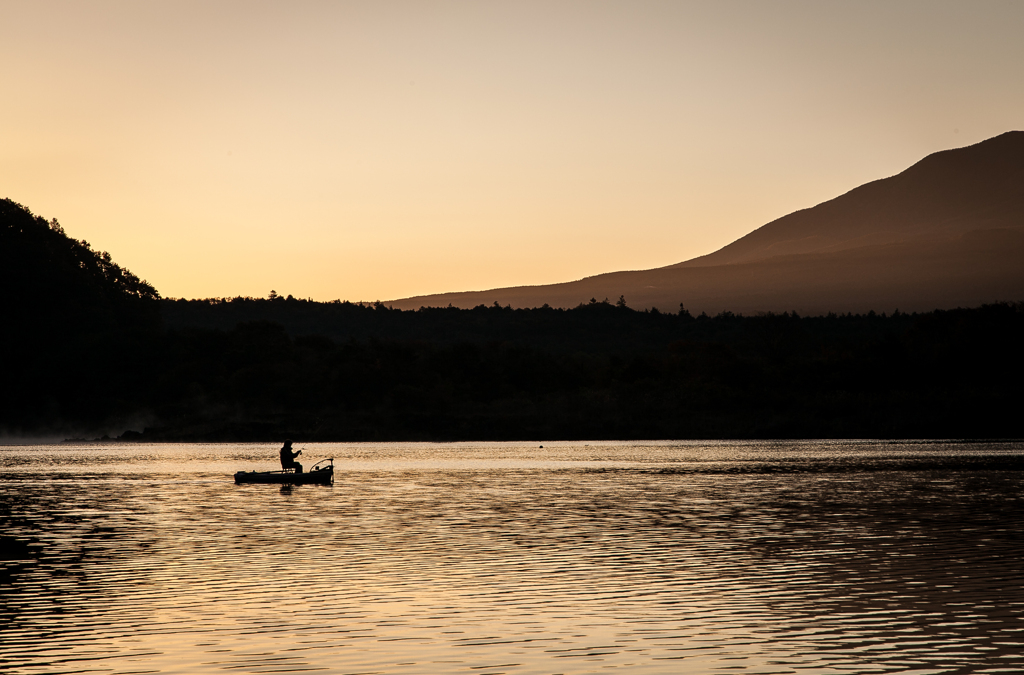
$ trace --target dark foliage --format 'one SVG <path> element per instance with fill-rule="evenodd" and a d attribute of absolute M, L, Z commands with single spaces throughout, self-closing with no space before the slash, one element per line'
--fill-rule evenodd
<path fill-rule="evenodd" d="M 183 440 L 384 440 L 860 437 L 988 438 L 1024 436 L 1022 404 L 1024 305 L 1008 303 L 915 315 L 744 316 L 633 311 L 622 297 L 615 304 L 595 301 L 572 309 L 491 307 L 394 310 L 381 304 L 321 303 L 276 296 L 270 299 L 160 300 L 152 287 L 17 204 L 0 201 L 5 370 L 0 429 L 23 433 L 79 430 L 97 435 L 132 428 L 124 439 Z"/>
<path fill-rule="evenodd" d="M 317 312 L 339 341 L 323 336 L 289 336 L 283 324 L 262 321 L 240 324 L 229 331 L 210 328 L 181 328 L 170 335 L 180 350 L 157 404 L 166 417 L 190 421 L 149 435 L 170 438 L 274 438 L 284 436 L 346 440 L 441 439 L 895 437 L 1006 437 L 1022 435 L 1019 386 L 1024 363 L 1017 345 L 1024 334 L 1024 306 L 1007 304 L 919 315 L 798 317 L 794 314 L 742 317 L 726 313 L 715 317 L 646 312 L 596 303 L 568 310 L 479 307 L 473 310 L 433 309 L 406 312 L 379 307 L 280 300 L 241 301 L 290 326 L 314 327 L 309 317 Z M 238 302 L 197 303 L 206 323 L 221 310 L 236 313 Z"/>
<path fill-rule="evenodd" d="M 152 343 L 159 326 L 158 294 L 152 286 L 111 261 L 110 254 L 92 251 L 88 243 L 68 237 L 56 220 L 47 221 L 5 198 L 0 201 L 0 314 L 3 318 L 0 345 L 4 359 L 4 386 L 0 398 L 0 431 L 29 432 L 50 428 L 68 428 L 133 415 L 137 407 L 137 392 L 146 387 L 152 360 Z"/>

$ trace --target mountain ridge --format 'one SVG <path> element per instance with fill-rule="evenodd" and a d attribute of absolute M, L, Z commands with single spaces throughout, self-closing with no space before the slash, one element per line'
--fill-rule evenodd
<path fill-rule="evenodd" d="M 672 310 L 681 302 L 694 311 L 766 312 L 796 310 L 813 313 L 901 309 L 925 311 L 1024 298 L 1024 274 L 1018 261 L 1024 259 L 1024 241 L 1013 232 L 1024 231 L 1024 131 L 1010 131 L 973 145 L 932 153 L 894 176 L 868 182 L 832 199 L 778 218 L 712 253 L 657 269 L 611 272 L 562 283 L 415 296 L 385 303 L 398 308 L 451 305 L 464 308 L 496 302 L 521 307 L 544 305 L 568 307 L 596 298 L 625 296 L 631 307 Z M 961 237 L 975 231 L 989 234 L 968 239 L 970 256 L 960 260 Z M 870 275 L 886 278 L 884 289 Z M 859 275 L 856 264 L 865 266 Z"/>
<path fill-rule="evenodd" d="M 898 174 L 866 183 L 821 204 L 794 212 L 770 222 L 712 253 L 669 266 L 699 266 L 768 258 L 781 252 L 814 252 L 818 250 L 853 248 L 833 235 L 832 244 L 817 248 L 807 246 L 807 239 L 816 236 L 820 238 L 821 220 L 833 220 L 833 229 L 840 228 L 857 234 L 854 240 L 872 236 L 896 241 L 914 234 L 965 231 L 964 218 L 970 218 L 970 225 L 984 225 L 977 212 L 984 212 L 980 200 L 989 206 L 989 216 L 997 222 L 1003 220 L 994 210 L 1009 211 L 1019 218 L 1024 212 L 1024 131 L 1011 131 L 970 146 L 933 153 Z M 797 249 L 783 247 L 787 240 L 780 240 L 780 230 L 805 236 L 788 241 L 805 242 Z M 750 245 L 762 244 L 765 238 L 772 242 L 759 255 L 749 252 Z M 870 217 L 882 218 L 881 225 L 865 230 L 863 220 Z M 999 170 L 1001 180 L 993 183 L 991 175 L 995 169 Z M 969 200 L 970 213 L 964 213 L 964 197 Z M 964 188 L 965 183 L 974 183 L 966 195 Z M 849 213 L 852 205 L 861 212 Z M 901 228 L 895 218 L 903 219 L 904 224 Z M 977 179 L 981 172 L 987 174 L 983 180 Z M 923 224 L 922 216 L 933 220 Z M 943 220 L 941 225 L 934 223 L 935 218 Z M 838 209 L 846 209 L 845 213 L 833 213 Z M 892 203 L 894 197 L 899 200 L 904 203 Z"/>

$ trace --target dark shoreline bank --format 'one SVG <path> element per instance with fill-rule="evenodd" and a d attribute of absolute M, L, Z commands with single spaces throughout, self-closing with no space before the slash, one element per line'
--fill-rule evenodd
<path fill-rule="evenodd" d="M 340 340 L 320 334 L 294 334 L 296 322 L 241 321 L 229 329 L 187 326 L 119 333 L 74 363 L 34 355 L 47 380 L 25 373 L 22 393 L 35 393 L 34 412 L 55 410 L 57 419 L 39 416 L 36 430 L 81 429 L 66 435 L 82 438 L 110 437 L 128 441 L 217 442 L 277 441 L 284 438 L 327 441 L 405 441 L 630 439 L 1023 438 L 1024 305 L 1006 303 L 924 314 L 799 316 L 790 314 L 745 317 L 726 313 L 713 317 L 638 311 L 595 302 L 572 310 L 487 308 L 405 311 L 352 305 L 344 309 L 349 330 L 369 337 Z M 211 312 L 237 318 L 237 306 L 196 302 L 197 313 L 208 318 Z M 306 315 L 312 309 L 296 301 L 296 312 Z M 13 409 L 26 408 L 24 395 Z"/>
<path fill-rule="evenodd" d="M 1 253 L 10 282 L 0 311 L 13 329 L 0 332 L 0 352 L 9 355 L 0 400 L 0 434 L 13 438 L 37 436 L 182 441 L 322 440 L 355 441 L 419 441 L 559 439 L 1024 438 L 1024 303 L 996 303 L 971 309 L 811 316 L 781 314 L 693 316 L 680 305 L 677 312 L 631 309 L 623 297 L 614 302 L 595 299 L 570 309 L 502 307 L 392 309 L 382 304 L 322 303 L 286 297 L 162 301 L 154 288 L 85 243 L 68 237 L 56 220 L 48 222 L 9 200 L 0 200 Z"/>

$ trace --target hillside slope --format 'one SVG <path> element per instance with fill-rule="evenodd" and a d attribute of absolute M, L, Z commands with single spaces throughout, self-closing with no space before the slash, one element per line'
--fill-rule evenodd
<path fill-rule="evenodd" d="M 809 209 L 798 211 L 771 222 L 715 252 L 675 265 L 690 267 L 751 262 L 781 255 L 830 252 L 879 244 L 948 240 L 969 231 L 1024 226 L 1024 131 L 1013 131 L 968 147 L 932 154 L 895 176 L 865 184 L 841 196 Z"/>
<path fill-rule="evenodd" d="M 87 242 L 70 238 L 56 220 L 48 221 L 9 199 L 0 199 L 0 312 L 5 330 L 0 331 L 0 352 L 7 356 L 4 366 L 4 386 L 0 391 L 0 436 L 30 431 L 82 428 L 135 409 L 134 398 L 148 375 L 155 335 L 160 328 L 158 293 L 150 284 L 113 262 L 109 253 L 93 251 Z"/>
<path fill-rule="evenodd" d="M 714 253 L 660 269 L 605 274 L 568 283 L 415 297 L 390 302 L 394 307 L 445 306 L 469 307 L 497 302 L 518 307 L 547 305 L 562 307 L 624 295 L 631 307 L 675 310 L 681 302 L 694 312 L 751 312 L 796 310 L 805 313 L 880 311 L 925 311 L 1024 298 L 1024 144 L 1024 132 L 1013 131 L 969 147 L 932 154 L 898 175 L 863 185 L 835 199 L 773 221 Z"/>

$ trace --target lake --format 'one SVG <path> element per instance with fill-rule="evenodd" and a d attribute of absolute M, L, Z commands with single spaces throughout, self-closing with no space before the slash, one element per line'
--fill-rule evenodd
<path fill-rule="evenodd" d="M 595 443 L 297 444 L 307 469 L 317 459 L 335 457 L 334 486 L 234 485 L 235 470 L 276 469 L 278 444 L 72 444 L 0 446 L 0 669 L 18 673 L 539 673 L 1024 673 L 1024 443 L 802 441 L 798 442 L 605 442 Z"/>

